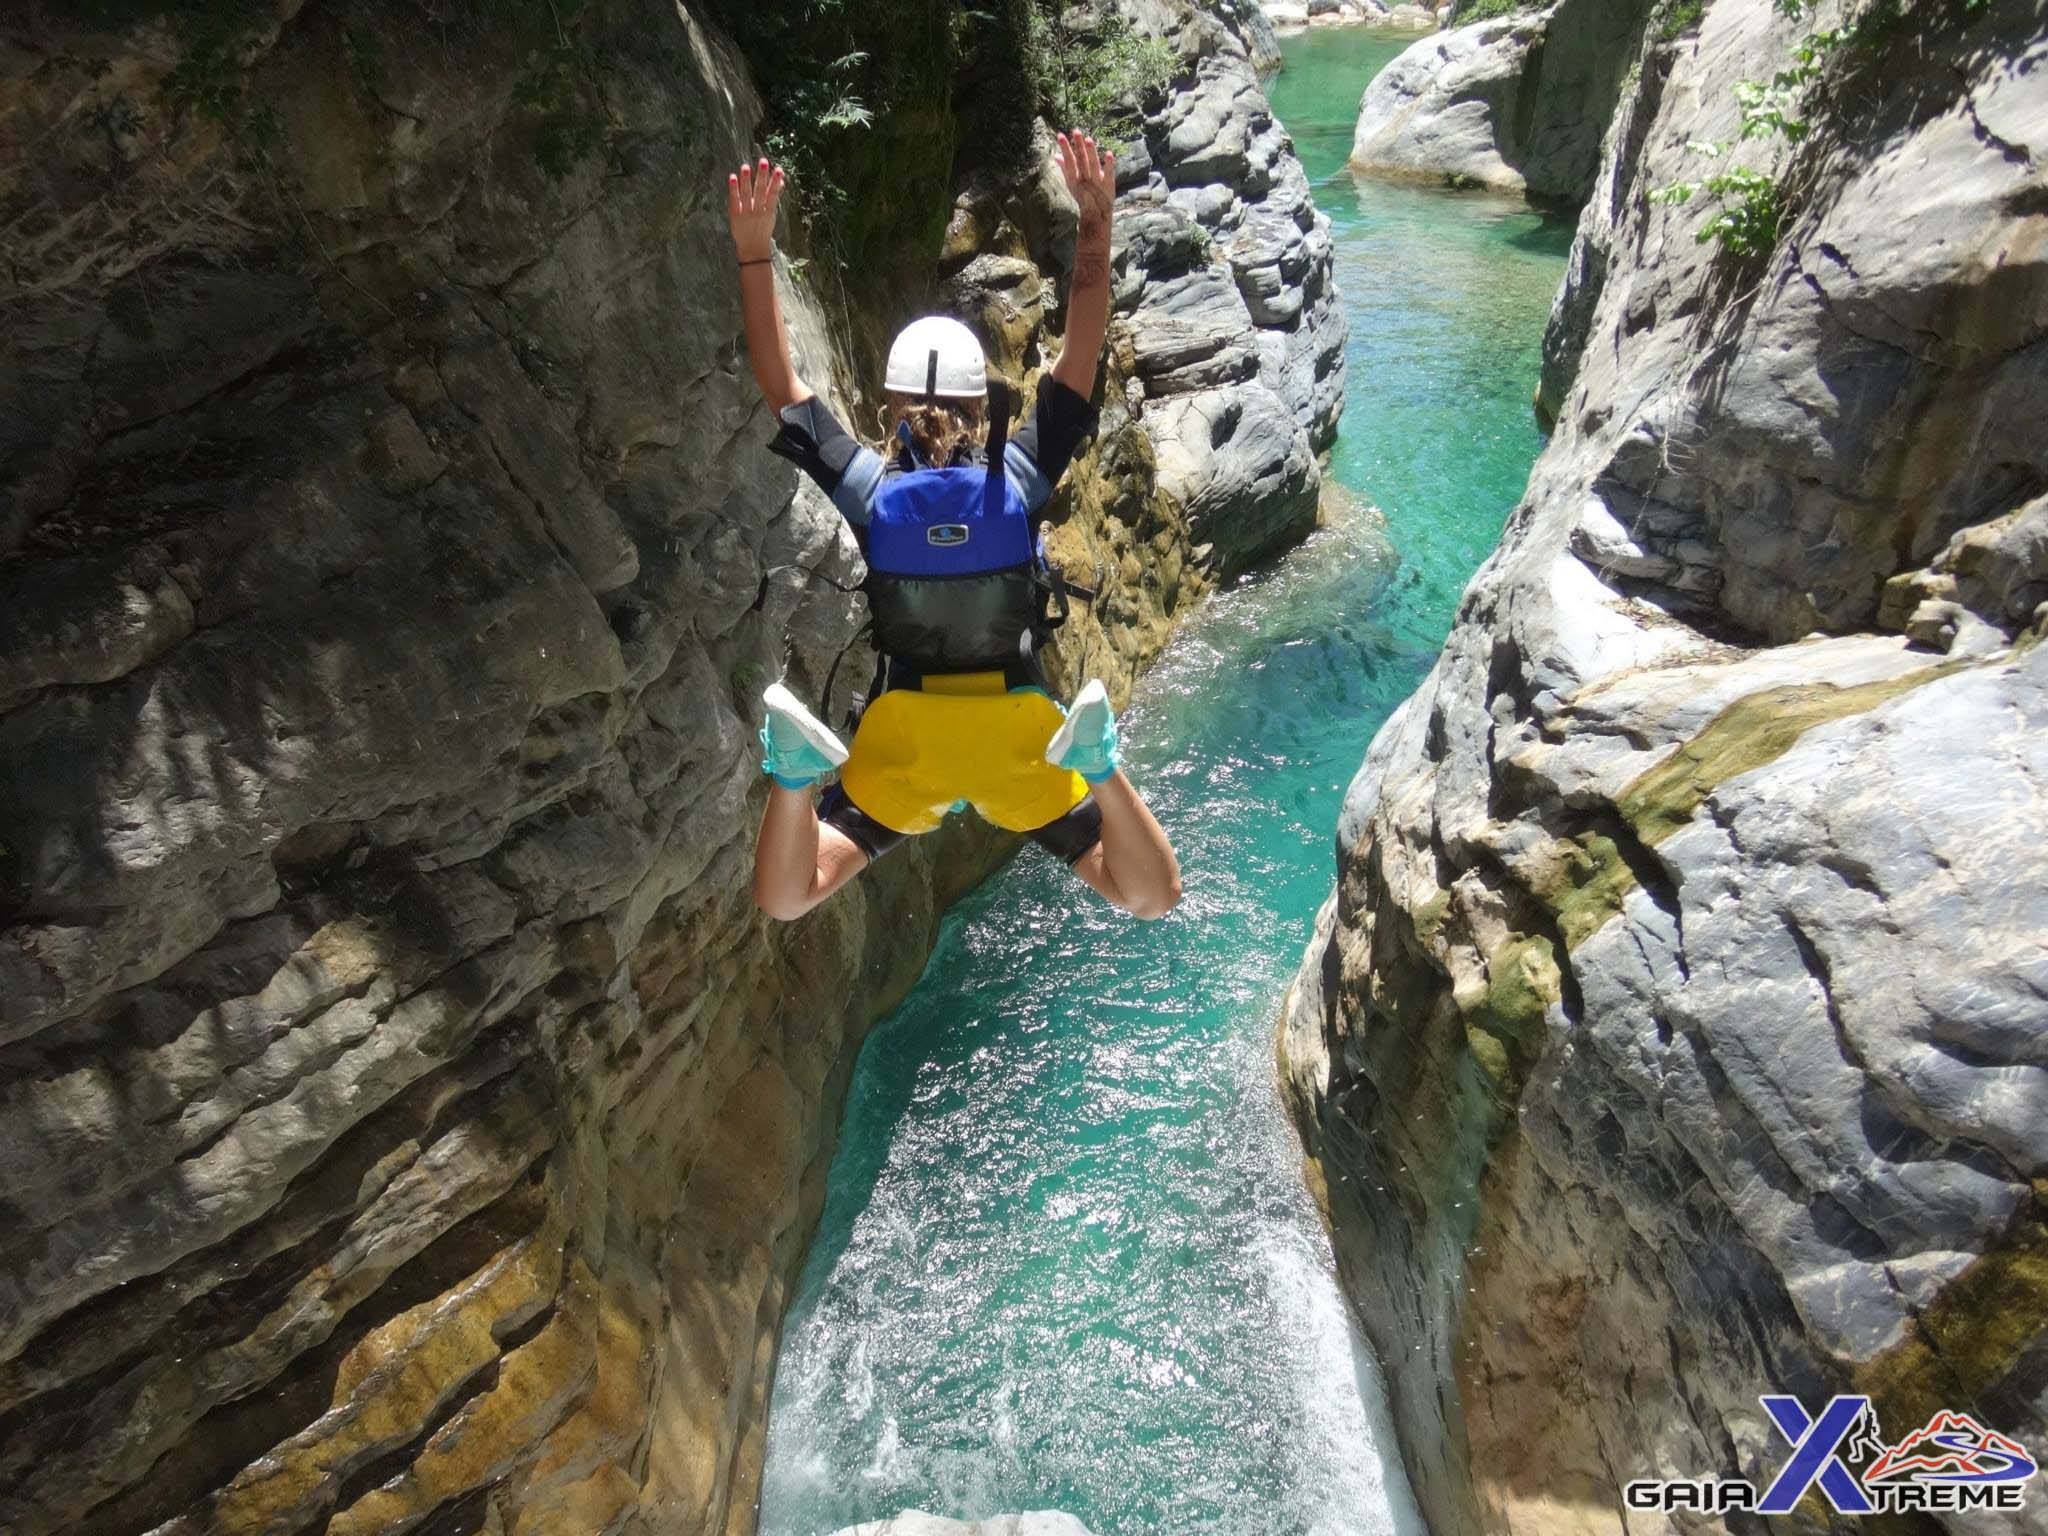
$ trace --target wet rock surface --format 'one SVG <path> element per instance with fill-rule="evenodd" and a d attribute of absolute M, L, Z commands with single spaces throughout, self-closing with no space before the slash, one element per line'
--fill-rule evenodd
<path fill-rule="evenodd" d="M 1635 57 L 1651 7 L 1647 0 L 1560 0 L 1548 7 L 1452 27 L 1420 40 L 1365 86 L 1351 162 L 1361 170 L 1525 194 L 1534 200 L 1576 207 L 1587 199 L 1600 168 L 1602 137 Z"/>
<path fill-rule="evenodd" d="M 749 149 L 760 111 L 732 48 L 688 13 L 612 1 L 577 14 L 574 46 L 604 60 L 602 99 L 564 103 L 530 78 L 549 49 L 514 26 L 448 25 L 432 43 L 316 8 L 279 7 L 224 60 L 160 17 L 102 31 L 40 13 L 0 26 L 0 113 L 15 129 L 0 185 L 8 263 L 0 416 L 0 1526 L 13 1535 L 288 1531 L 737 1532 L 750 1529 L 776 1323 L 817 1207 L 852 1046 L 918 975 L 942 909 L 1006 850 L 966 825 L 906 848 L 801 924 L 770 926 L 749 900 L 760 688 L 781 673 L 812 696 L 861 622 L 858 554 L 831 507 L 774 456 L 744 354 L 717 177 Z M 1315 476 L 1305 448 L 1342 384 L 1317 371 L 1306 297 L 1245 348 L 1247 371 L 1162 368 L 1155 396 L 1229 403 L 1288 446 L 1181 451 L 1168 491 L 1151 431 L 1155 383 L 1113 370 L 1104 425 L 1073 473 L 1057 547 L 1105 596 L 1068 630 L 1054 668 L 1128 681 L 1210 579 L 1306 527 L 1237 488 Z M 1061 197 L 1041 185 L 939 262 L 942 287 L 1024 379 L 1057 348 Z M 835 309 L 793 264 L 780 272 L 801 372 L 861 420 L 859 380 L 838 338 L 903 318 Z M 1254 92 L 1234 92 L 1214 128 L 1247 152 L 1213 167 L 1250 226 L 1255 173 L 1295 187 Z M 1294 274 L 1261 290 L 1276 316 L 1317 276 L 1312 213 L 1292 213 L 1300 239 L 1248 240 L 1244 270 Z M 1180 18 L 1212 73 L 1235 32 Z M 1215 326 L 1186 294 L 1150 307 L 1196 333 Z M 1201 167 L 1165 156 L 1186 197 L 1214 197 Z M 1249 313 L 1229 262 L 1209 298 Z"/>
<path fill-rule="evenodd" d="M 2048 267 L 2034 193 L 2048 132 L 2039 8 L 1969 19 L 1933 8 L 1887 45 L 1847 53 L 1785 175 L 1800 198 L 1774 251 L 1748 262 L 1693 239 L 1702 210 L 1651 205 L 1642 193 L 1699 172 L 1690 141 L 1736 137 L 1735 82 L 1769 77 L 1799 35 L 1765 0 L 1716 0 L 1694 38 L 1663 51 L 1615 125 L 1560 311 L 1577 305 L 1586 337 L 1549 446 L 1497 552 L 1471 584 L 1436 670 L 1380 732 L 1345 802 L 1337 886 L 1290 999 L 1282 1040 L 1290 1092 L 1337 1235 L 1341 1267 L 1389 1373 L 1404 1460 L 1437 1530 L 1622 1530 L 1618 1489 L 1635 1476 L 1773 1476 L 1785 1450 L 1756 1394 L 1868 1392 L 1892 1441 L 1953 1406 L 2038 1448 L 2048 1436 L 2043 1293 L 2048 963 L 2048 674 L 2038 617 Z M 1995 1529 L 2040 1529 L 2035 1510 Z"/>

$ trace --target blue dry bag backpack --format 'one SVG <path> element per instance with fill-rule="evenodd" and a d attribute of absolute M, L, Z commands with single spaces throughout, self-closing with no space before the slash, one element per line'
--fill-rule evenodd
<path fill-rule="evenodd" d="M 1003 668 L 1016 661 L 1043 623 L 1041 569 L 1026 504 L 1003 470 L 1009 399 L 999 380 L 989 380 L 990 432 L 984 464 L 915 469 L 886 477 L 878 488 L 865 534 L 869 600 L 877 649 L 921 672 L 959 672 Z"/>

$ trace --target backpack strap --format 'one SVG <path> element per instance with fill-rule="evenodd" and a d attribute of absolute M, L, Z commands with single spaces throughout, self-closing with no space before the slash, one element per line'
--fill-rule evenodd
<path fill-rule="evenodd" d="M 829 720 L 832 690 L 841 665 L 852 650 L 872 632 L 873 622 L 871 618 L 858 628 L 835 657 L 827 673 L 820 701 L 820 713 Z M 848 726 L 855 724 L 866 701 L 857 694 L 848 715 Z"/>
<path fill-rule="evenodd" d="M 991 373 L 987 381 L 989 424 L 986 444 L 985 493 L 984 514 L 992 519 L 1004 512 L 1006 480 L 1005 452 L 1007 445 L 1011 399 L 1007 384 L 1001 377 Z"/>
<path fill-rule="evenodd" d="M 896 435 L 902 456 L 913 469 L 932 467 L 925 459 L 917 447 L 908 419 L 897 422 Z"/>
<path fill-rule="evenodd" d="M 1051 694 L 1051 688 L 1040 653 L 1044 638 L 1035 630 L 1027 630 L 1020 636 L 1018 655 L 1005 666 L 1005 684 L 1007 689 L 1032 688 Z"/>
<path fill-rule="evenodd" d="M 1037 628 L 1041 642 L 1066 623 L 1070 615 L 1068 596 L 1071 589 L 1058 568 L 1048 558 L 1046 552 L 1046 532 L 1050 524 L 1040 524 L 1033 545 L 1033 580 L 1038 596 Z"/>

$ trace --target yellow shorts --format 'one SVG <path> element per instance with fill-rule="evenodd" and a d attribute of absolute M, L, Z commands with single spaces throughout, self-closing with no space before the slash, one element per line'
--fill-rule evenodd
<path fill-rule="evenodd" d="M 991 672 L 923 677 L 921 689 L 889 690 L 865 709 L 841 775 L 841 786 L 852 804 L 881 825 L 906 834 L 933 831 L 957 802 L 971 803 L 984 819 L 1005 830 L 1027 832 L 1046 826 L 1077 806 L 1090 792 L 1085 780 L 1044 760 L 1043 751 L 1063 722 L 1065 714 L 1051 698 L 1036 689 L 1006 691 L 1004 674 Z"/>

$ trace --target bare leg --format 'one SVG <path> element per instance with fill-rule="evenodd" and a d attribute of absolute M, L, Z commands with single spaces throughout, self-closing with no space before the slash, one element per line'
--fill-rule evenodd
<path fill-rule="evenodd" d="M 768 800 L 756 848 L 754 894 L 758 906 L 771 917 L 786 922 L 804 915 L 857 875 L 868 863 L 867 855 L 838 829 L 819 822 L 809 788 L 791 789 L 771 781 Z"/>
<path fill-rule="evenodd" d="M 1072 865 L 1076 875 L 1114 904 L 1142 920 L 1163 917 L 1181 898 L 1180 870 L 1171 845 L 1148 807 L 1120 770 L 1091 788 L 1102 817 L 1100 841 Z"/>

